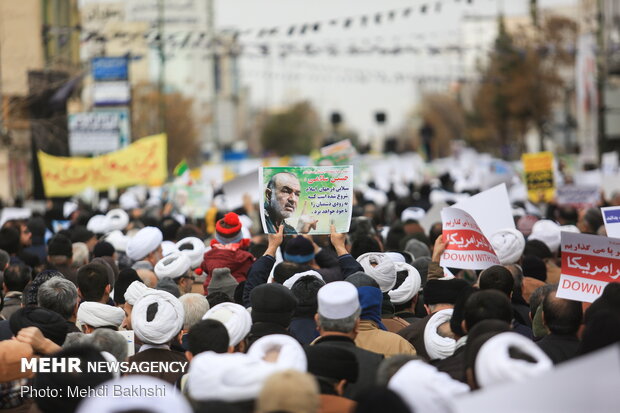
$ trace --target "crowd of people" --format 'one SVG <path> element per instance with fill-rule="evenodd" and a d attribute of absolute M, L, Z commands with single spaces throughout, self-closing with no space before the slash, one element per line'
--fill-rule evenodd
<path fill-rule="evenodd" d="M 606 235 L 600 209 L 545 204 L 517 203 L 512 206 L 516 227 L 499 231 L 489 239 L 501 263 L 480 271 L 440 267 L 441 254 L 448 246 L 439 221 L 426 229 L 419 223 L 432 206 L 432 185 L 409 185 L 407 196 L 388 191 L 381 206 L 356 190 L 349 232 L 324 235 L 300 235 L 282 218 L 268 222 L 277 233 L 263 235 L 257 206 L 250 203 L 235 211 L 210 211 L 204 220 L 178 220 L 167 204 L 111 205 L 107 212 L 81 205 L 67 216 L 53 203 L 44 214 L 34 214 L 27 220 L 8 220 L 0 230 L 1 307 L 0 328 L 0 411 L 57 413 L 88 412 L 255 412 L 260 413 L 401 412 L 406 413 L 449 412 L 462 396 L 498 386 L 508 386 L 545 374 L 558 365 L 620 342 L 620 284 L 611 283 L 591 306 L 556 296 L 561 269 L 560 232 L 567 231 Z M 59 369 L 24 369 L 24 362 L 35 360 L 79 360 L 81 366 L 122 364 L 123 369 L 83 369 L 78 372 Z M 68 228 L 53 232 L 52 220 L 69 219 Z M 620 206 L 619 196 L 602 203 Z M 444 190 L 451 190 L 448 181 L 442 180 Z"/>

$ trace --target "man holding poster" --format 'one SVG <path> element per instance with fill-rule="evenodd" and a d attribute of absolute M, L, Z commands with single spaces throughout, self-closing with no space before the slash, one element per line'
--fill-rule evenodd
<path fill-rule="evenodd" d="M 352 166 L 339 166 L 319 167 L 310 167 L 265 167 L 260 169 L 259 182 L 264 197 L 261 203 L 261 214 L 264 233 L 276 233 L 280 226 L 284 225 L 284 234 L 310 233 L 319 234 L 330 234 L 330 224 L 334 224 L 339 232 L 348 232 L 351 213 L 352 185 Z"/>

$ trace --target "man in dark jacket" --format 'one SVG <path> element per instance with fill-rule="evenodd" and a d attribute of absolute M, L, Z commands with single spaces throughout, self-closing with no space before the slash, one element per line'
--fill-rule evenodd
<path fill-rule="evenodd" d="M 250 347 L 257 340 L 265 335 L 278 334 L 290 335 L 288 329 L 297 305 L 297 300 L 290 290 L 282 285 L 275 283 L 261 285 L 254 289 L 251 294 L 250 300 L 252 309 L 251 314 L 253 324 L 248 337 Z"/>
<path fill-rule="evenodd" d="M 543 323 L 551 333 L 536 343 L 547 354 L 554 364 L 557 364 L 575 357 L 580 343 L 577 337 L 577 332 L 581 324 L 582 318 L 582 306 L 580 302 L 560 298 L 556 297 L 557 291 L 552 291 L 543 299 Z"/>
<path fill-rule="evenodd" d="M 264 255 L 257 260 L 251 267 L 248 273 L 247 281 L 244 287 L 243 298 L 243 303 L 246 307 L 250 306 L 249 301 L 251 291 L 257 286 L 268 282 L 269 275 L 275 264 L 276 260 L 275 258 L 278 247 L 282 244 L 283 238 L 283 227 L 275 234 L 268 234 L 269 243 Z M 346 234 L 337 233 L 334 226 L 332 226 L 330 237 L 331 242 L 336 252 L 341 278 L 333 277 L 325 281 L 341 280 L 357 272 L 363 272 L 363 268 L 348 252 L 345 247 Z M 323 276 L 322 269 L 316 271 Z"/>
<path fill-rule="evenodd" d="M 359 374 L 357 382 L 347 387 L 344 393 L 344 397 L 353 398 L 362 394 L 367 389 L 375 385 L 377 369 L 383 359 L 382 355 L 356 347 L 355 340 L 359 328 L 361 311 L 357 289 L 349 282 L 337 281 L 326 285 L 319 290 L 318 297 L 318 311 L 316 317 L 320 337 L 313 342 L 313 346 L 333 346 L 349 350 L 357 357 Z"/>

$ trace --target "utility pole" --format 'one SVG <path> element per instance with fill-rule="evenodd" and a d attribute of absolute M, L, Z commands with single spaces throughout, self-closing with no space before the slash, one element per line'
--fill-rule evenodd
<path fill-rule="evenodd" d="M 597 26 L 597 81 L 598 107 L 598 126 L 597 130 L 598 134 L 598 148 L 599 162 L 601 154 L 606 151 L 606 121 L 605 90 L 607 82 L 607 53 L 605 37 L 605 25 L 604 14 L 605 0 L 597 0 L 597 10 L 596 14 Z"/>
<path fill-rule="evenodd" d="M 218 82 L 222 81 L 221 73 L 220 73 L 222 65 L 221 64 L 218 48 L 218 40 L 215 32 L 214 5 L 214 0 L 207 0 L 207 30 L 209 41 L 209 47 L 210 51 L 212 80 L 211 84 L 212 88 L 212 98 L 211 111 L 212 115 L 211 124 L 211 129 L 213 144 L 212 150 L 216 151 L 220 149 L 219 123 L 218 112 Z"/>
<path fill-rule="evenodd" d="M 160 133 L 162 133 L 166 131 L 165 117 L 166 107 L 164 91 L 165 93 L 165 62 L 164 37 L 164 24 L 165 0 L 158 0 L 158 34 L 159 40 L 158 45 L 158 49 L 160 60 L 160 65 L 158 77 L 159 111 L 158 109 Z"/>

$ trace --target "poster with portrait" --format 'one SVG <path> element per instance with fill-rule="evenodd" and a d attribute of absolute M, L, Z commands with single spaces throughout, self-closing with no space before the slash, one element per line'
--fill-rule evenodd
<path fill-rule="evenodd" d="M 353 199 L 353 166 L 290 166 L 286 167 L 264 167 L 259 169 L 260 210 L 263 229 L 265 233 L 276 233 L 282 224 L 285 234 L 298 234 L 302 233 L 319 234 L 330 234 L 330 224 L 335 224 L 336 232 L 348 232 L 351 218 Z"/>

